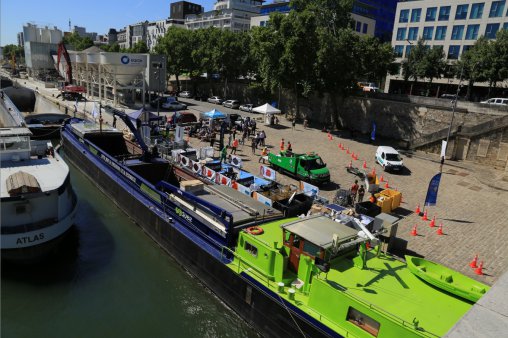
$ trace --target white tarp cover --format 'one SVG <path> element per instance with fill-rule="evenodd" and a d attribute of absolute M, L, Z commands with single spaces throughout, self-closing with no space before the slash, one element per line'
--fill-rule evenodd
<path fill-rule="evenodd" d="M 255 112 L 265 114 L 278 114 L 282 111 L 274 107 L 267 103 L 264 104 L 264 105 L 253 108 L 252 111 Z"/>

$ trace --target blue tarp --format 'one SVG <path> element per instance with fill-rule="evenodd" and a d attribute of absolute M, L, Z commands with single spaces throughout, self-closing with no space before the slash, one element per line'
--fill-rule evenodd
<path fill-rule="evenodd" d="M 155 121 L 160 120 L 164 118 L 164 116 L 162 116 L 158 117 L 157 115 L 142 108 L 143 109 L 138 110 L 131 113 L 127 114 L 131 120 L 136 121 L 134 120 L 140 119 L 141 116 L 145 111 L 148 112 L 149 116 L 149 121 Z"/>
<path fill-rule="evenodd" d="M 226 114 L 223 113 L 215 109 L 212 110 L 208 112 L 203 113 L 202 115 L 207 118 L 217 119 L 220 118 L 226 118 Z"/>

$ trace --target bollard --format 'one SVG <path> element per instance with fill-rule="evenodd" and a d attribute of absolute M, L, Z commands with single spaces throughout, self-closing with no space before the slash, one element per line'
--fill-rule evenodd
<path fill-rule="evenodd" d="M 283 293 L 284 291 L 284 285 L 286 285 L 282 282 L 279 282 L 278 285 L 278 293 Z"/>
<path fill-rule="evenodd" d="M 291 289 L 288 289 L 289 299 L 291 300 L 295 300 L 295 292 L 296 292 L 293 288 L 289 288 Z"/>

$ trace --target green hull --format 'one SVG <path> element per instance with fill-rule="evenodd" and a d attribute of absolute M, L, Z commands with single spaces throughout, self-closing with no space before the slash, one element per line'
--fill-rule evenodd
<path fill-rule="evenodd" d="M 479 300 L 490 288 L 490 287 L 458 272 L 433 262 L 421 258 L 405 255 L 407 265 L 411 272 L 428 283 L 462 298 L 475 302 Z"/>

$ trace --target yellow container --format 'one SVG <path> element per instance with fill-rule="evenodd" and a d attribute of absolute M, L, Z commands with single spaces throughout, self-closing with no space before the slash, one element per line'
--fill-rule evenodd
<path fill-rule="evenodd" d="M 392 197 L 387 196 L 379 194 L 375 194 L 377 200 L 376 204 L 381 208 L 381 212 L 386 213 L 388 213 L 392 211 Z"/>
<path fill-rule="evenodd" d="M 393 210 L 399 207 L 401 203 L 401 199 L 402 197 L 401 192 L 394 190 L 390 189 L 386 189 L 380 192 L 380 194 L 384 196 L 391 197 L 392 199 L 392 207 L 391 205 L 392 210 Z"/>

